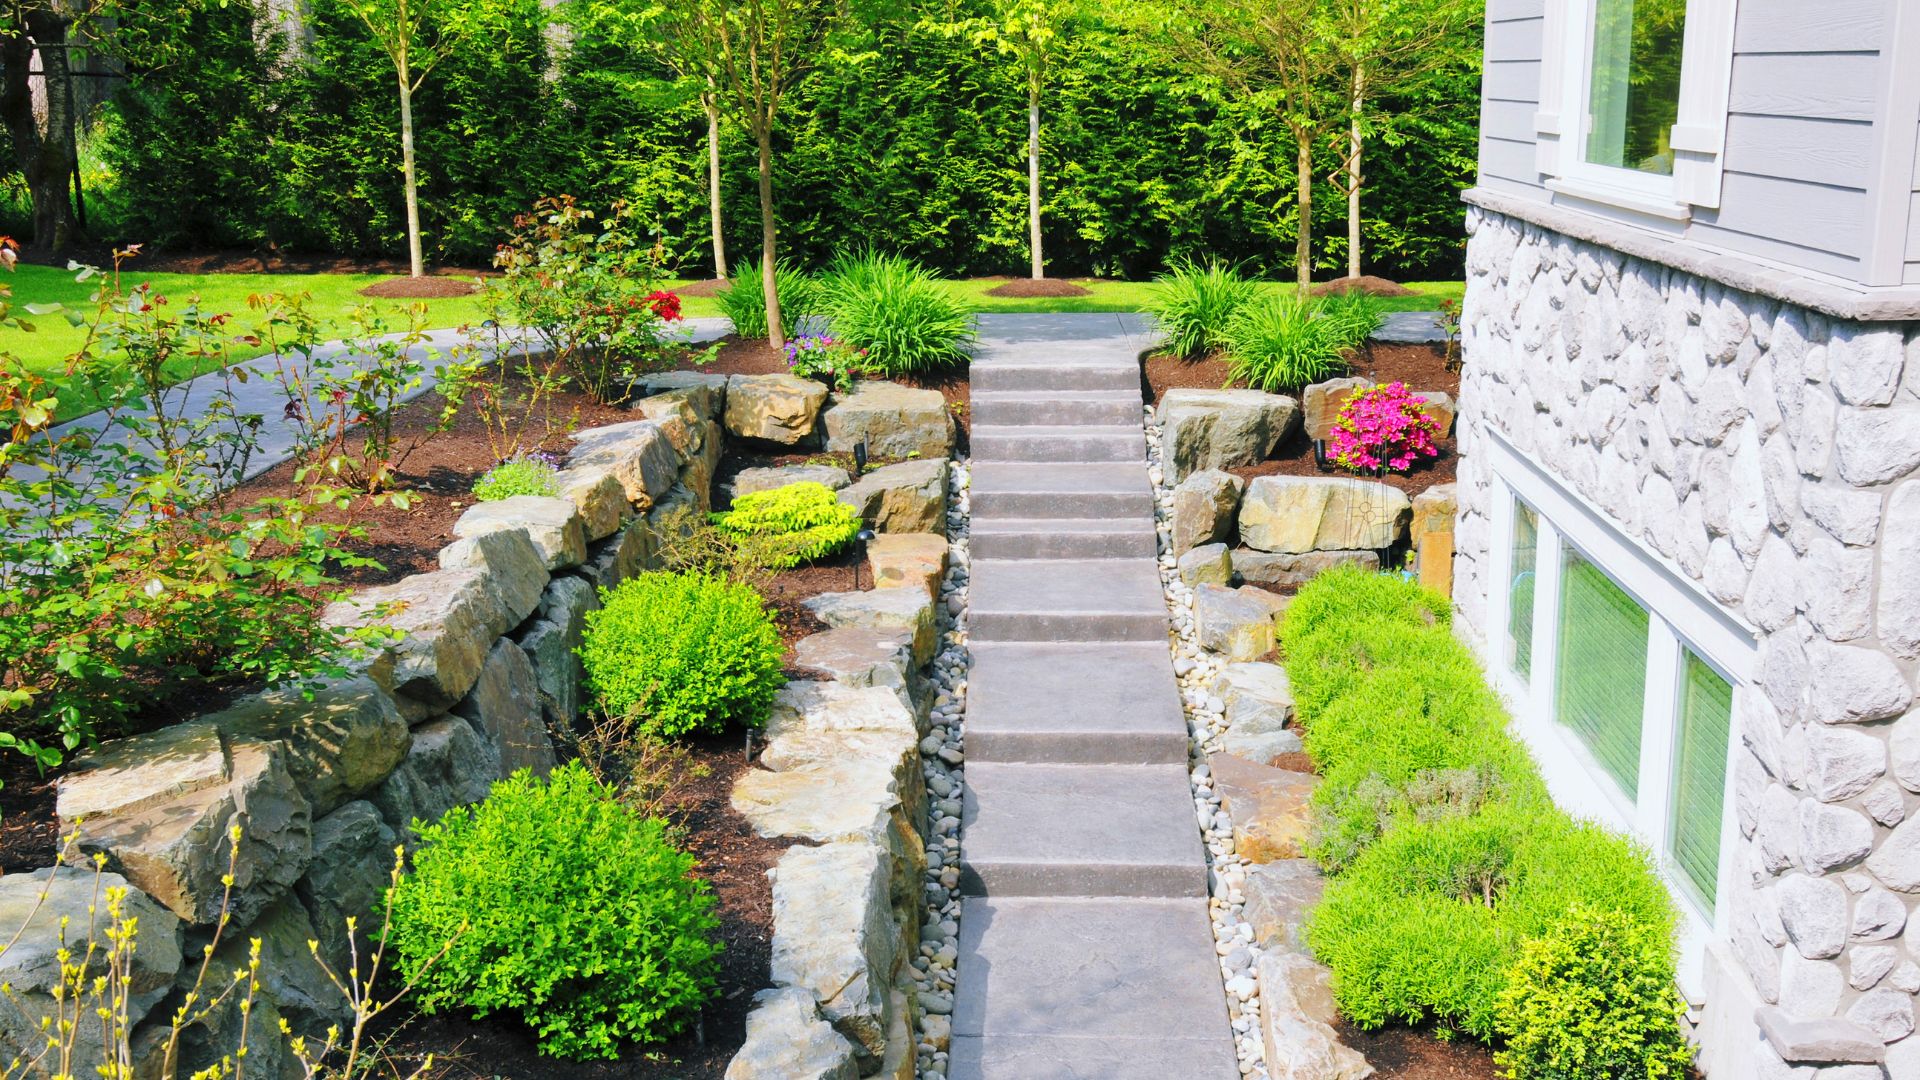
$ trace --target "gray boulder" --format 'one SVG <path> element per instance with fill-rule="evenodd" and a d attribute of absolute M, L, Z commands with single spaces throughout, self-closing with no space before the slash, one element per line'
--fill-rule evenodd
<path fill-rule="evenodd" d="M 591 583 L 601 589 L 611 589 L 646 570 L 654 558 L 653 535 L 644 522 L 633 522 L 612 537 L 589 548 L 589 557 L 580 570 Z"/>
<path fill-rule="evenodd" d="M 1174 488 L 1171 521 L 1172 550 L 1177 556 L 1195 547 L 1218 542 L 1229 543 L 1234 539 L 1235 521 L 1246 481 L 1232 474 L 1214 468 L 1191 473 Z"/>
<path fill-rule="evenodd" d="M 455 709 L 456 714 L 470 721 L 489 743 L 504 776 L 524 767 L 543 777 L 555 766 L 554 748 L 544 720 L 541 697 L 537 689 L 534 669 L 522 647 L 504 638 L 496 643 L 473 690 Z"/>
<path fill-rule="evenodd" d="M 725 398 L 724 421 L 728 433 L 742 438 L 773 442 L 788 446 L 801 444 L 813 438 L 818 419 L 829 392 L 825 384 L 787 374 L 735 375 L 730 378 Z"/>
<path fill-rule="evenodd" d="M 483 570 L 491 575 L 493 587 L 501 598 L 507 620 L 514 624 L 534 611 L 550 578 L 545 555 L 534 544 L 526 528 L 507 528 L 485 532 L 456 541 L 441 550 L 437 559 L 442 570 Z"/>
<path fill-rule="evenodd" d="M 1227 730 L 1220 738 L 1223 752 L 1269 766 L 1282 755 L 1303 750 L 1301 737 L 1286 727 L 1295 714 L 1290 685 L 1284 669 L 1271 663 L 1235 663 L 1227 666 L 1214 680 L 1210 692 L 1224 701 Z"/>
<path fill-rule="evenodd" d="M 540 554 L 547 569 L 556 570 L 578 565 L 585 560 L 587 539 L 586 524 L 577 506 L 569 498 L 523 495 L 500 500 L 477 503 L 464 512 L 451 531 L 458 538 L 465 539 L 500 530 L 524 530 Z"/>
<path fill-rule="evenodd" d="M 728 380 L 727 375 L 688 371 L 672 371 L 646 375 L 635 383 L 636 391 L 644 397 L 666 395 L 682 397 L 704 420 L 719 420 L 724 403 Z"/>
<path fill-rule="evenodd" d="M 1346 477 L 1261 476 L 1249 485 L 1240 506 L 1239 527 L 1242 544 L 1257 550 L 1280 553 L 1385 549 L 1405 536 L 1412 506 L 1405 493 L 1387 484 Z"/>
<path fill-rule="evenodd" d="M 1299 423 L 1299 405 L 1293 398 L 1251 390 L 1212 390 L 1179 388 L 1166 391 L 1158 407 L 1163 458 L 1170 483 L 1178 483 L 1195 471 L 1253 464 L 1265 459 Z"/>
<path fill-rule="evenodd" d="M 728 1065 L 724 1080 L 855 1080 L 859 1075 L 853 1044 L 822 1018 L 818 1001 L 811 992 L 796 987 L 762 990 L 754 996 L 755 1006 L 746 1019 L 746 1041 Z"/>
<path fill-rule="evenodd" d="M 540 604 L 540 615 L 521 634 L 517 641 L 529 660 L 542 711 L 548 725 L 561 731 L 570 727 L 578 717 L 584 694 L 584 671 L 576 651 L 583 645 L 586 613 L 600 607 L 599 596 L 592 586 L 578 578 L 556 577 Z M 508 765 L 508 772 L 519 765 Z"/>
<path fill-rule="evenodd" d="M 884 381 L 861 381 L 850 394 L 835 395 L 824 413 L 827 450 L 851 453 L 858 444 L 865 440 L 870 456 L 878 458 L 945 458 L 952 454 L 955 437 L 954 420 L 940 391 L 915 389 Z"/>
<path fill-rule="evenodd" d="M 1262 1004 L 1260 1024 L 1268 1072 L 1271 1077 L 1322 1080 L 1361 1080 L 1375 1072 L 1362 1054 L 1341 1043 L 1332 1025 L 1335 1015 L 1327 971 L 1309 959 L 1294 952 L 1273 952 L 1262 956 L 1256 969 Z"/>
<path fill-rule="evenodd" d="M 1181 580 L 1190 587 L 1201 584 L 1228 585 L 1233 573 L 1231 560 L 1226 544 L 1210 543 L 1192 549 L 1179 556 L 1176 565 Z"/>
<path fill-rule="evenodd" d="M 849 627 L 816 633 L 801 639 L 794 646 L 794 665 L 821 672 L 844 684 L 855 687 L 883 686 L 893 691 L 905 702 L 912 702 L 920 684 L 913 656 L 913 644 L 916 627 L 888 629 Z"/>
<path fill-rule="evenodd" d="M 1233 588 L 1203 584 L 1195 587 L 1194 616 L 1196 633 L 1202 647 L 1236 661 L 1254 660 L 1271 652 L 1275 645 L 1275 622 L 1287 602 L 1282 598 L 1255 588 Z"/>
<path fill-rule="evenodd" d="M 244 933 L 225 937 L 213 959 L 213 971 L 226 972 L 247 968 L 253 939 L 260 940 L 259 995 L 270 1000 L 297 1035 L 323 1039 L 330 1026 L 350 1027 L 353 1014 L 351 1004 L 314 957 L 308 943 L 317 940 L 317 930 L 298 896 L 288 895 L 265 911 Z M 248 1052 L 256 1041 L 267 1039 L 279 1040 L 277 1032 L 251 1031 Z M 369 969 L 368 957 L 362 957 L 362 978 Z"/>
<path fill-rule="evenodd" d="M 348 918 L 357 920 L 359 954 L 364 968 L 370 954 L 365 947 L 384 915 L 384 894 L 389 885 L 397 839 L 373 804 L 362 799 L 346 804 L 313 824 L 313 861 L 307 873 L 295 887 L 311 918 L 314 938 L 320 942 L 321 956 L 339 974 L 350 969 Z"/>
<path fill-rule="evenodd" d="M 280 743 L 284 750 L 287 769 L 316 817 L 375 788 L 405 757 L 411 742 L 410 732 L 390 696 L 365 677 L 319 687 L 310 698 L 295 690 L 276 690 L 255 695 L 205 719 L 228 737 Z"/>
<path fill-rule="evenodd" d="M 773 920 L 771 976 L 775 986 L 805 989 L 818 1000 L 822 1016 L 853 1044 L 856 1058 L 866 1065 L 876 1064 L 885 1056 L 892 1002 L 890 994 L 898 960 L 907 947 L 891 914 L 886 853 L 872 843 L 855 841 L 789 849 L 771 872 Z"/>
<path fill-rule="evenodd" d="M 1232 553 L 1233 569 L 1245 582 L 1272 585 L 1302 585 L 1320 573 L 1338 566 L 1353 566 L 1365 571 L 1378 571 L 1380 567 L 1380 552 L 1372 550 L 1350 551 L 1314 551 L 1288 554 L 1264 552 L 1241 547 Z"/>
<path fill-rule="evenodd" d="M 370 798 L 395 833 L 410 845 L 416 840 L 412 827 L 413 820 L 437 821 L 450 808 L 476 803 L 487 795 L 493 782 L 501 776 L 499 761 L 490 744 L 463 718 L 446 716 L 415 728 L 413 745 L 407 759 Z"/>
<path fill-rule="evenodd" d="M 385 625 L 403 636 L 388 649 L 392 660 L 391 689 L 442 710 L 460 700 L 471 688 L 495 639 L 521 620 L 525 613 L 516 614 L 507 602 L 516 595 L 489 570 L 470 568 L 416 574 L 391 584 L 362 590 L 345 600 L 329 605 L 322 617 L 327 624 L 339 626 Z"/>
<path fill-rule="evenodd" d="M 874 469 L 838 493 L 839 501 L 859 509 L 865 522 L 877 532 L 908 532 L 946 534 L 947 460 L 940 458 L 905 462 Z"/>
<path fill-rule="evenodd" d="M 850 485 L 853 481 L 846 470 L 829 464 L 802 464 L 743 469 L 734 476 L 728 490 L 731 499 L 761 491 L 771 490 L 802 482 L 818 483 L 837 491 Z"/>
<path fill-rule="evenodd" d="M 582 467 L 566 469 L 557 474 L 556 479 L 560 495 L 574 504 L 582 519 L 587 543 L 605 538 L 618 530 L 630 507 L 624 486 L 614 474 L 599 469 Z"/>
<path fill-rule="evenodd" d="M 804 605 L 830 627 L 906 632 L 911 635 L 913 666 L 917 668 L 925 665 L 931 658 L 936 647 L 938 634 L 932 599 L 923 590 L 896 588 L 856 592 L 824 593 L 804 601 Z"/>
<path fill-rule="evenodd" d="M 677 482 L 683 456 L 665 426 L 659 421 L 643 420 L 586 429 L 573 435 L 575 446 L 567 461 L 568 469 L 609 474 L 619 481 L 628 501 L 641 510 L 651 506 Z"/>

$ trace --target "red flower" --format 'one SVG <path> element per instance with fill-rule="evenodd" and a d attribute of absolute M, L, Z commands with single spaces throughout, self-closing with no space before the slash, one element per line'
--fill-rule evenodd
<path fill-rule="evenodd" d="M 681 321 L 681 297 L 671 291 L 657 290 L 646 296 L 646 302 L 655 316 L 666 322 Z"/>

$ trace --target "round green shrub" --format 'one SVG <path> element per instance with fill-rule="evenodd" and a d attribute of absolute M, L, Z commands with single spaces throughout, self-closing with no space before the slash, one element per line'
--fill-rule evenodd
<path fill-rule="evenodd" d="M 858 509 L 839 501 L 833 490 L 818 482 L 801 482 L 739 496 L 728 511 L 712 515 L 713 524 L 733 537 L 765 537 L 777 540 L 780 550 L 771 563 L 778 568 L 792 567 L 842 550 L 855 539 L 863 522 Z"/>
<path fill-rule="evenodd" d="M 1675 973 L 1669 934 L 1664 926 L 1650 926 L 1625 912 L 1576 905 L 1550 933 L 1526 942 L 1496 1005 L 1496 1027 L 1507 1041 L 1495 1060 L 1513 1080 L 1678 1080 L 1689 1075 L 1691 1053 L 1678 1021 L 1683 1005 L 1674 988 Z"/>
<path fill-rule="evenodd" d="M 603 609 L 587 614 L 584 642 L 579 651 L 591 691 L 607 712 L 631 717 L 652 734 L 669 737 L 695 732 L 721 733 L 731 721 L 758 728 L 782 680 L 783 642 L 759 594 L 748 586 L 699 573 L 647 572 L 603 594 Z"/>
<path fill-rule="evenodd" d="M 472 491 L 478 501 L 497 501 L 518 496 L 557 496 L 560 492 L 556 469 L 546 462 L 535 458 L 515 458 L 496 465 L 475 482 Z"/>
<path fill-rule="evenodd" d="M 692 874 L 695 859 L 670 845 L 662 821 L 640 816 L 576 762 L 558 768 L 544 781 L 523 770 L 494 786 L 489 798 L 472 807 L 453 808 L 436 823 L 421 825 L 412 869 L 393 890 L 388 937 L 424 1011 L 469 1008 L 477 1015 L 513 1010 L 535 1031 L 541 1052 L 571 1058 L 614 1058 L 623 1042 L 657 1040 L 677 1032 L 715 991 L 717 917 L 708 884 Z"/>

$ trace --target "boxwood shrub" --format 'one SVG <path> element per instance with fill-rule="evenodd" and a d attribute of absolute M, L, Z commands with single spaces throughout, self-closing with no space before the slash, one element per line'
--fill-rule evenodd
<path fill-rule="evenodd" d="M 590 690 L 607 713 L 629 717 L 652 734 L 669 737 L 697 732 L 720 733 L 731 723 L 759 727 L 781 682 L 784 645 L 760 595 L 753 588 L 699 572 L 655 572 L 640 575 L 602 594 L 603 608 L 587 614 L 584 641 L 579 651 Z"/>
<path fill-rule="evenodd" d="M 1307 942 L 1330 969 L 1340 1011 L 1362 1027 L 1429 1022 L 1507 1044 L 1503 1064 L 1516 1078 L 1665 1077 L 1680 1037 L 1673 945 L 1676 911 L 1644 848 L 1595 824 L 1575 821 L 1553 804 L 1530 756 L 1508 729 L 1505 712 L 1470 653 L 1452 634 L 1446 600 L 1402 578 L 1347 569 L 1322 574 L 1302 589 L 1287 614 L 1281 635 L 1307 752 L 1324 779 L 1316 794 L 1313 855 L 1331 875 L 1324 899 L 1307 920 Z M 1609 1049 L 1569 1057 L 1568 1031 L 1592 1031 Z M 1548 979 L 1559 979 L 1550 1002 L 1533 992 Z"/>
<path fill-rule="evenodd" d="M 840 501 L 833 490 L 818 482 L 801 482 L 739 496 L 728 511 L 712 514 L 712 522 L 725 533 L 737 538 L 764 537 L 775 552 L 771 557 L 773 567 L 789 568 L 840 551 L 855 540 L 863 523 L 859 510 Z"/>

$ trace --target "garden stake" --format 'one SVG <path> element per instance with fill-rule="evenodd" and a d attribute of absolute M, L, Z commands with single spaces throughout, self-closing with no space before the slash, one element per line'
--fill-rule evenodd
<path fill-rule="evenodd" d="M 868 449 L 867 442 L 864 438 L 854 446 L 853 453 L 855 466 L 854 477 L 857 481 L 863 474 L 868 460 Z"/>

